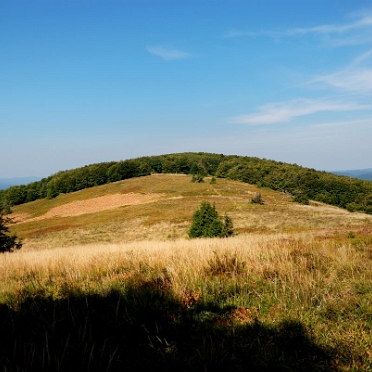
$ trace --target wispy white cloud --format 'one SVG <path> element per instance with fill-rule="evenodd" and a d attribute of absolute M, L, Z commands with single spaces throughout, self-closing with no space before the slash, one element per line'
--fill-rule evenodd
<path fill-rule="evenodd" d="M 338 112 L 355 110 L 370 109 L 372 106 L 361 105 L 357 103 L 350 102 L 309 99 L 298 98 L 287 102 L 270 103 L 259 107 L 255 113 L 237 116 L 230 119 L 229 122 L 236 124 L 259 125 L 279 123 L 289 122 L 292 118 L 314 114 L 320 112 Z"/>
<path fill-rule="evenodd" d="M 337 129 L 337 130 L 343 127 L 349 127 L 364 126 L 368 125 L 369 127 L 372 122 L 372 119 L 359 119 L 355 120 L 340 121 L 330 122 L 322 122 L 314 124 L 310 126 L 311 128 L 322 129 L 326 128 Z"/>
<path fill-rule="evenodd" d="M 341 89 L 347 91 L 359 93 L 365 93 L 372 92 L 372 69 L 358 69 L 354 70 L 345 70 L 332 74 L 324 76 L 318 78 L 313 82 L 321 82 L 333 87 Z"/>
<path fill-rule="evenodd" d="M 331 74 L 320 76 L 305 84 L 307 85 L 317 83 L 323 84 L 345 91 L 362 94 L 372 92 L 372 69 L 371 65 L 372 49 L 352 61 L 349 66 L 341 70 Z"/>
<path fill-rule="evenodd" d="M 159 46 L 147 46 L 146 49 L 148 52 L 152 54 L 160 57 L 164 59 L 165 60 L 171 60 L 182 59 L 192 57 L 189 53 L 181 51 L 174 49 L 167 49 L 163 47 Z"/>
<path fill-rule="evenodd" d="M 290 29 L 284 32 L 288 35 L 293 36 L 300 34 L 300 35 L 307 34 L 319 34 L 326 35 L 333 34 L 341 34 L 352 30 L 363 29 L 372 27 L 372 15 L 367 15 L 354 22 L 346 24 L 323 25 L 307 28 L 300 28 Z"/>
<path fill-rule="evenodd" d="M 293 37 L 309 35 L 313 35 L 318 37 L 329 44 L 336 46 L 353 45 L 368 43 L 372 43 L 372 15 L 370 11 L 369 13 L 359 14 L 359 18 L 352 22 L 341 24 L 327 24 L 310 27 L 288 29 L 276 31 L 272 30 L 256 31 L 256 32 L 240 30 L 233 30 L 224 35 L 225 38 L 233 38 L 247 36 L 254 36 L 265 35 L 277 39 L 285 37 Z"/>

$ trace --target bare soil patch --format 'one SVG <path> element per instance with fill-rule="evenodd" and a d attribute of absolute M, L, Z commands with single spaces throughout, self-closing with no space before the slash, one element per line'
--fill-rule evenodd
<path fill-rule="evenodd" d="M 11 216 L 16 223 L 22 223 L 41 220 L 54 217 L 69 217 L 95 213 L 107 210 L 115 209 L 124 206 L 131 205 L 135 205 L 152 202 L 161 198 L 164 194 L 149 193 L 145 194 L 131 193 L 125 194 L 114 194 L 102 196 L 80 201 L 76 201 L 64 204 L 60 206 L 53 208 L 46 213 L 44 215 L 32 218 L 27 213 L 15 214 Z"/>
<path fill-rule="evenodd" d="M 10 216 L 10 217 L 14 223 L 20 223 L 26 220 L 26 219 L 30 219 L 30 214 L 28 213 L 12 213 Z"/>

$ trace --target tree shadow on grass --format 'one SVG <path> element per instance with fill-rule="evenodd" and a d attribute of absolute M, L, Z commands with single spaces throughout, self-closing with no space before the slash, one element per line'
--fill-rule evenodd
<path fill-rule="evenodd" d="M 66 298 L 56 300 L 41 294 L 28 295 L 14 310 L 5 305 L 0 306 L 0 363 L 3 371 L 193 371 L 336 371 L 332 351 L 319 347 L 302 324 L 294 321 L 268 327 L 256 321 L 241 325 L 232 325 L 227 315 L 231 309 L 223 309 L 206 305 L 185 306 L 180 300 L 176 300 L 171 288 L 165 281 L 155 280 L 134 282 L 123 290 L 112 290 L 103 295 L 87 295 L 71 290 Z"/>

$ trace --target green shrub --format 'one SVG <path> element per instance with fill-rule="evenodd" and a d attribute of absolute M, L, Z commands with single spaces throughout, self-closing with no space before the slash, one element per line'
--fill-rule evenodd
<path fill-rule="evenodd" d="M 356 236 L 354 232 L 350 231 L 349 231 L 347 235 L 347 238 L 350 239 L 354 239 Z"/>
<path fill-rule="evenodd" d="M 227 237 L 233 235 L 233 225 L 232 220 L 229 216 L 225 215 L 222 221 L 215 207 L 215 205 L 211 205 L 209 202 L 203 201 L 200 207 L 193 215 L 192 224 L 188 232 L 189 238 L 212 237 Z"/>
<path fill-rule="evenodd" d="M 264 203 L 264 201 L 263 201 L 261 193 L 256 193 L 256 194 L 252 199 L 252 203 L 257 204 L 263 205 Z"/>
<path fill-rule="evenodd" d="M 11 219 L 4 216 L 6 212 L 5 208 L 1 208 L 0 211 L 0 253 L 7 252 L 11 252 L 15 250 L 13 249 L 19 249 L 23 246 L 20 240 L 19 241 L 17 237 L 18 236 L 9 234 L 9 229 L 7 225 L 8 224 L 12 221 Z"/>
<path fill-rule="evenodd" d="M 203 176 L 199 174 L 196 174 L 192 176 L 192 178 L 191 182 L 196 183 L 204 183 L 204 178 Z"/>
<path fill-rule="evenodd" d="M 309 205 L 309 199 L 306 194 L 300 193 L 298 193 L 294 195 L 293 200 L 295 202 L 306 205 Z"/>

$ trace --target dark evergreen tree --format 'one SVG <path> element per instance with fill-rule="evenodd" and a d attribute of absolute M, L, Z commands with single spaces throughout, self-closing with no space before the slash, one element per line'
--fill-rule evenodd
<path fill-rule="evenodd" d="M 203 183 L 204 181 L 204 177 L 199 174 L 195 174 L 197 175 L 193 175 L 191 181 L 191 182 L 196 183 Z"/>
<path fill-rule="evenodd" d="M 209 202 L 203 201 L 200 207 L 193 215 L 192 224 L 188 232 L 189 238 L 212 237 L 227 237 L 233 235 L 233 226 L 231 218 L 226 215 L 225 214 L 224 221 L 221 220 L 216 209 L 215 205 L 211 205 Z"/>
<path fill-rule="evenodd" d="M 222 234 L 220 235 L 223 237 L 228 237 L 233 235 L 233 223 L 231 217 L 230 217 L 225 213 L 224 217 Z"/>
<path fill-rule="evenodd" d="M 18 239 L 16 235 L 9 234 L 9 229 L 7 225 L 13 221 L 9 218 L 5 216 L 5 209 L 1 207 L 0 212 L 0 253 L 9 252 L 11 252 L 22 247 L 22 242 Z"/>
<path fill-rule="evenodd" d="M 198 166 L 196 162 L 194 162 L 191 167 L 190 170 L 190 172 L 189 173 L 193 175 L 196 175 L 197 174 L 199 170 Z"/>

